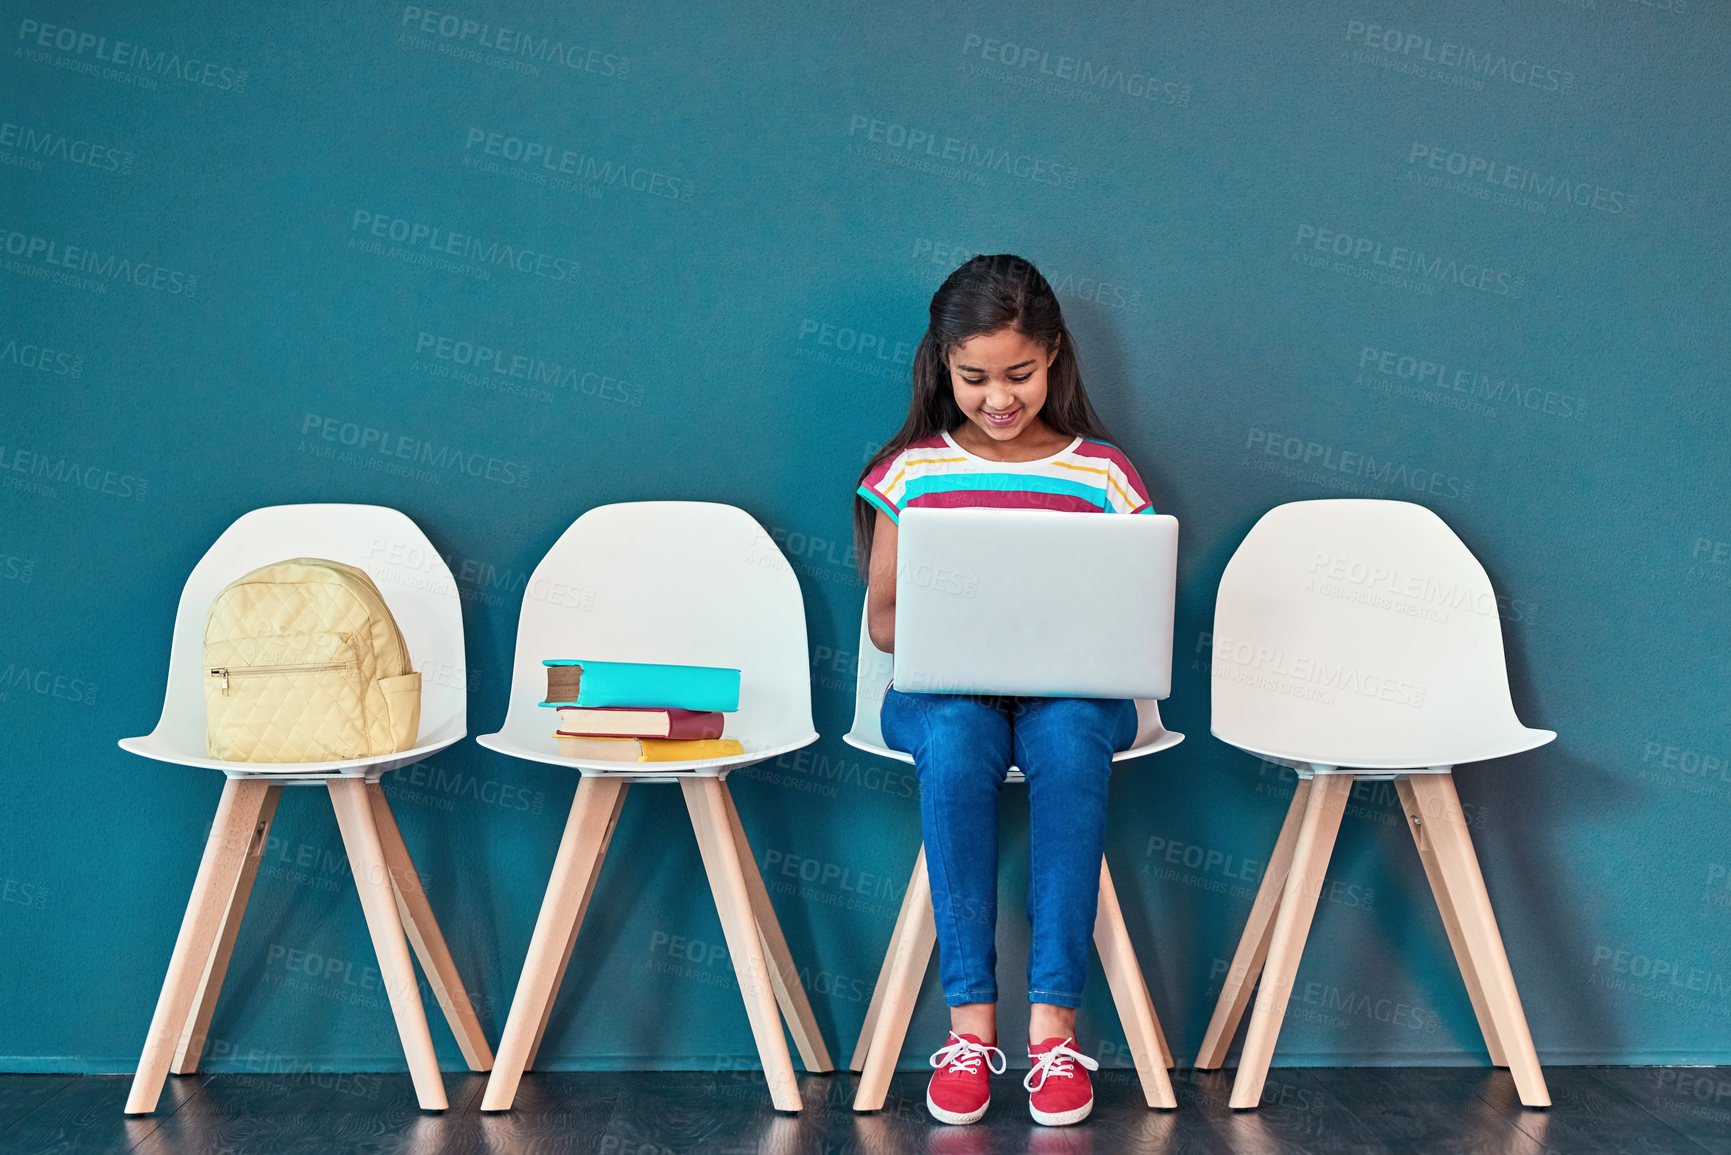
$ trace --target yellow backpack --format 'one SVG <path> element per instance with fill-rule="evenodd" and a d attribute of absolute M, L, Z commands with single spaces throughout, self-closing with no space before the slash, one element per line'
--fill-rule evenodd
<path fill-rule="evenodd" d="M 245 762 L 303 762 L 344 760 L 391 753 L 413 747 L 419 728 L 421 678 L 412 670 L 405 641 L 378 588 L 363 570 L 323 558 L 295 558 L 258 568 L 226 586 L 211 603 L 204 634 L 207 747 L 213 758 Z"/>

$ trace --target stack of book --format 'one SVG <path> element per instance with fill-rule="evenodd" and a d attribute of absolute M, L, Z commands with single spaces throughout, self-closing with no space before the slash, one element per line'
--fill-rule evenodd
<path fill-rule="evenodd" d="M 543 706 L 557 710 L 558 727 L 554 734 L 562 756 L 586 760 L 649 762 L 713 759 L 744 754 L 740 741 L 721 737 L 726 713 L 738 710 L 740 671 L 733 668 L 547 658 L 548 690 Z"/>

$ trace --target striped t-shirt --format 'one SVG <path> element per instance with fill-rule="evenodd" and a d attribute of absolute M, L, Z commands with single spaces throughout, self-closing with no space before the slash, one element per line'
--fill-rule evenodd
<path fill-rule="evenodd" d="M 899 524 L 899 512 L 907 507 L 989 507 L 1084 512 L 1154 513 L 1144 485 L 1126 455 L 1110 443 L 1077 436 L 1068 446 L 1052 456 L 1024 462 L 1000 462 L 979 457 L 960 447 L 948 432 L 914 442 L 896 456 L 878 464 L 867 476 L 856 492 Z"/>

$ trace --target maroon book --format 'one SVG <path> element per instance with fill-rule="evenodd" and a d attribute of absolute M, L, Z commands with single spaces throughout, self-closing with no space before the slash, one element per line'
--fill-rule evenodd
<path fill-rule="evenodd" d="M 621 707 L 586 707 L 564 706 L 558 708 L 559 732 L 573 735 L 623 737 L 655 737 L 679 739 L 714 739 L 722 736 L 725 715 L 718 711 L 696 711 L 677 708 Z"/>

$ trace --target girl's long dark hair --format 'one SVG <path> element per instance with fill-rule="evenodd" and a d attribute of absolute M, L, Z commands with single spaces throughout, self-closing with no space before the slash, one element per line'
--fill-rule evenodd
<path fill-rule="evenodd" d="M 1038 416 L 1050 428 L 1061 435 L 1111 441 L 1110 435 L 1090 403 L 1081 380 L 1074 339 L 1066 327 L 1055 293 L 1033 264 L 1016 255 L 976 255 L 953 272 L 931 298 L 928 327 L 915 352 L 912 367 L 912 394 L 908 415 L 901 429 L 875 453 L 860 475 L 860 483 L 885 460 L 892 458 L 912 443 L 956 428 L 966 420 L 954 399 L 948 365 L 949 354 L 964 340 L 1010 327 L 1056 354 L 1048 370 L 1048 396 Z M 854 505 L 854 538 L 856 560 L 862 580 L 867 580 L 877 508 L 856 494 Z"/>

